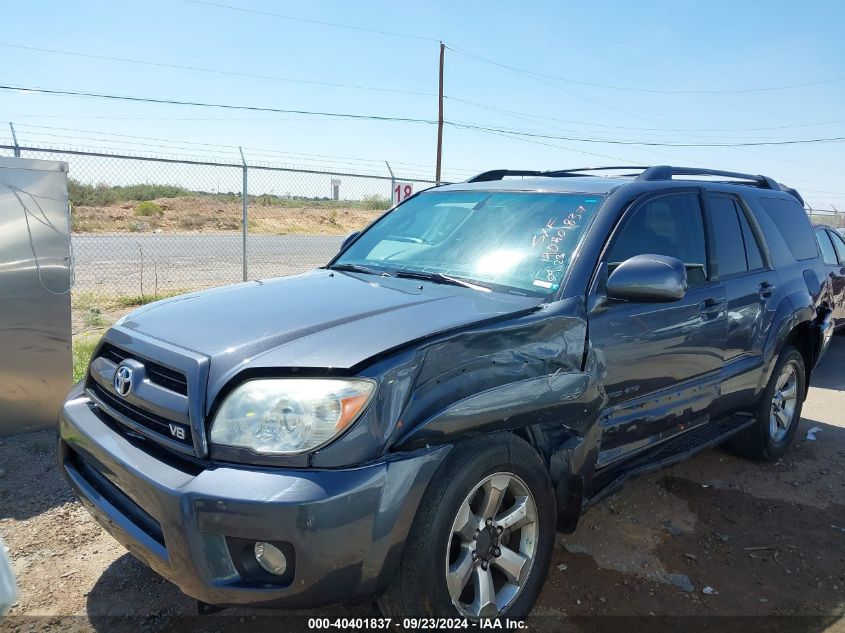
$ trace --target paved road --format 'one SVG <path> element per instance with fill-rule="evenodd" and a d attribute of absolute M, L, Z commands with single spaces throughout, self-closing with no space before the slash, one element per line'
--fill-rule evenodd
<path fill-rule="evenodd" d="M 129 294 L 139 294 L 142 284 L 144 292 L 168 290 L 187 290 L 241 281 L 242 275 L 242 238 L 240 234 L 163 234 L 113 235 L 74 235 L 72 239 L 75 259 L 76 285 L 77 290 Z M 249 278 L 256 279 L 301 272 L 325 264 L 339 249 L 343 236 L 317 235 L 287 235 L 283 236 L 255 235 L 248 238 Z"/>

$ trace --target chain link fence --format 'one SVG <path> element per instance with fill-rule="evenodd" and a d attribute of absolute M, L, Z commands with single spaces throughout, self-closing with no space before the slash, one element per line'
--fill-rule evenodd
<path fill-rule="evenodd" d="M 393 188 L 400 182 L 418 191 L 434 185 L 434 181 L 373 173 L 279 167 L 268 164 L 144 157 L 64 149 L 2 145 L 0 155 L 68 162 L 75 283 L 73 295 L 75 330 L 98 327 L 127 309 L 155 298 L 234 282 L 298 273 L 324 264 L 335 254 L 345 236 L 364 227 L 390 207 Z"/>
<path fill-rule="evenodd" d="M 821 210 L 815 209 L 808 209 L 807 212 L 812 222 L 819 224 L 824 224 L 837 229 L 845 229 L 845 212 Z"/>
<path fill-rule="evenodd" d="M 326 263 L 338 250 L 345 235 L 363 228 L 390 206 L 395 186 L 419 191 L 435 184 L 432 180 L 396 175 L 389 169 L 384 173 L 277 166 L 255 162 L 235 163 L 230 158 L 198 159 L 131 156 L 116 153 L 30 146 L 0 145 L 0 155 L 63 161 L 68 163 L 75 280 L 73 295 L 74 331 L 102 328 L 130 308 L 156 298 L 251 279 L 260 279 L 306 271 Z M 807 209 L 812 221 L 845 229 L 845 213 Z"/>

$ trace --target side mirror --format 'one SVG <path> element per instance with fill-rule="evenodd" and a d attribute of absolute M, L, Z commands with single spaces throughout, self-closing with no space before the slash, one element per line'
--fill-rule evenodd
<path fill-rule="evenodd" d="M 345 250 L 351 242 L 357 238 L 361 231 L 357 231 L 352 233 L 351 233 L 345 237 L 341 245 L 340 250 L 341 252 Z"/>
<path fill-rule="evenodd" d="M 669 302 L 683 299 L 687 286 L 687 276 L 684 264 L 674 257 L 650 254 L 642 254 L 630 258 L 619 264 L 609 277 L 606 284 L 606 293 L 609 298 L 645 303 Z"/>

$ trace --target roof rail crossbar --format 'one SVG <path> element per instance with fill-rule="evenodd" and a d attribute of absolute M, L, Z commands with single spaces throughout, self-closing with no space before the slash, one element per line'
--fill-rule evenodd
<path fill-rule="evenodd" d="M 573 168 L 546 172 L 545 175 L 553 177 L 560 176 L 577 176 L 580 172 L 601 171 L 633 170 L 642 171 L 647 170 L 649 166 L 635 166 L 626 165 L 622 166 L 601 166 L 595 167 Z"/>
<path fill-rule="evenodd" d="M 497 169 L 484 172 L 470 178 L 467 182 L 484 182 L 500 180 L 508 176 L 560 177 L 578 176 L 583 172 L 602 171 L 635 170 L 641 172 L 649 168 L 646 166 L 599 166 L 546 171 Z"/>
<path fill-rule="evenodd" d="M 772 179 L 766 176 L 703 168 L 690 168 L 662 165 L 649 167 L 636 178 L 641 181 L 648 181 L 671 180 L 673 176 L 716 176 L 748 181 L 759 187 L 775 190 L 781 190 L 780 185 Z"/>
<path fill-rule="evenodd" d="M 532 170 L 517 170 L 499 169 L 497 170 L 492 170 L 481 173 L 467 180 L 468 183 L 477 182 L 485 182 L 501 180 L 508 176 L 540 176 L 547 175 L 547 172 L 544 172 Z"/>

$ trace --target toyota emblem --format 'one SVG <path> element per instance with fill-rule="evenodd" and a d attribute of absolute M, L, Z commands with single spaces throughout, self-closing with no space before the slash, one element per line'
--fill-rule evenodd
<path fill-rule="evenodd" d="M 128 395 L 132 388 L 133 376 L 133 372 L 131 368 L 125 365 L 121 365 L 116 370 L 114 378 L 114 384 L 115 390 L 119 395 L 124 397 Z"/>

